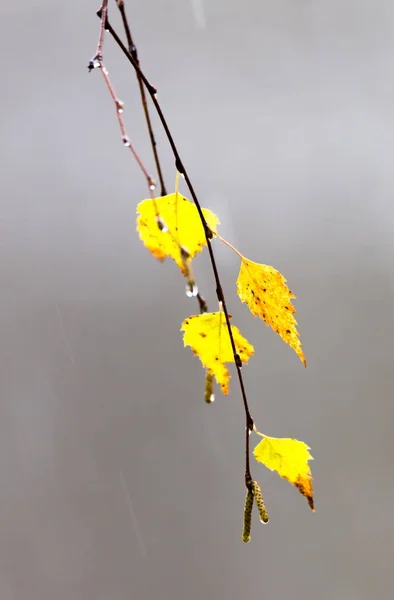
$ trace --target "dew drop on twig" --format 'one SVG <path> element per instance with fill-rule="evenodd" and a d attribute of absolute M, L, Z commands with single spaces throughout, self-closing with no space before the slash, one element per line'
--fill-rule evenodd
<path fill-rule="evenodd" d="M 197 285 L 193 282 L 189 282 L 186 284 L 186 288 L 185 290 L 187 297 L 196 297 L 198 293 L 198 289 Z"/>
<path fill-rule="evenodd" d="M 89 66 L 90 68 L 95 69 L 100 68 L 100 62 L 98 58 L 94 58 L 94 59 L 90 61 Z"/>
<path fill-rule="evenodd" d="M 129 138 L 127 137 L 129 136 L 123 136 L 122 138 L 122 142 L 125 147 L 130 147 L 131 143 Z"/>
<path fill-rule="evenodd" d="M 180 246 L 180 250 L 182 259 L 186 260 L 190 257 L 190 253 L 189 253 L 188 249 L 183 246 Z"/>
<path fill-rule="evenodd" d="M 160 231 L 164 233 L 168 232 L 168 228 L 165 223 L 163 219 L 159 216 L 157 216 L 156 219 L 157 224 Z"/>

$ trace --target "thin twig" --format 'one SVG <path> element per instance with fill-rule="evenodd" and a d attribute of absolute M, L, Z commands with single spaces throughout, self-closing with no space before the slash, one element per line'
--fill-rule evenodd
<path fill-rule="evenodd" d="M 200 204 L 190 179 L 180 156 L 157 98 L 157 89 L 150 83 L 132 54 L 127 49 L 120 38 L 107 19 L 105 25 L 105 29 L 107 29 L 115 41 L 127 58 L 139 76 L 152 100 L 166 134 L 174 156 L 176 169 L 183 175 L 192 197 L 200 217 L 204 230 L 216 285 L 216 291 L 218 300 L 222 305 L 230 340 L 242 395 L 245 414 L 246 426 L 246 445 L 245 468 L 245 485 L 250 488 L 252 480 L 250 471 L 249 448 L 249 432 L 253 431 L 254 423 L 249 408 L 241 370 L 242 362 L 236 348 L 224 295 L 219 276 L 216 262 L 211 242 L 213 235 L 206 221 Z M 102 8 L 96 13 L 102 19 Z"/>
<path fill-rule="evenodd" d="M 99 36 L 96 53 L 94 59 L 98 59 L 102 58 L 102 54 L 106 25 L 107 21 L 108 5 L 108 0 L 102 0 L 102 4 L 100 10 L 99 9 L 101 22 Z"/>
<path fill-rule="evenodd" d="M 143 163 L 139 155 L 131 142 L 127 132 L 123 117 L 124 104 L 118 97 L 111 82 L 108 71 L 103 62 L 103 46 L 105 30 L 108 24 L 107 17 L 107 6 L 108 0 L 104 0 L 100 9 L 101 17 L 100 33 L 96 53 L 92 60 L 90 61 L 88 66 L 89 72 L 95 68 L 99 68 L 102 74 L 107 87 L 115 106 L 116 114 L 121 132 L 123 144 L 130 149 L 134 157 L 146 180 L 150 193 L 152 199 L 154 199 L 154 191 L 156 187 L 155 181 L 148 172 Z"/>
<path fill-rule="evenodd" d="M 136 75 L 139 85 L 141 100 L 144 112 L 150 139 L 155 162 L 161 189 L 161 197 L 167 194 L 157 149 L 157 145 L 153 130 L 144 86 L 139 71 L 137 71 Z M 140 66 L 137 48 L 134 43 L 132 36 L 125 9 L 124 0 L 115 0 L 121 15 L 127 41 L 129 52 L 134 58 L 139 67 Z"/>

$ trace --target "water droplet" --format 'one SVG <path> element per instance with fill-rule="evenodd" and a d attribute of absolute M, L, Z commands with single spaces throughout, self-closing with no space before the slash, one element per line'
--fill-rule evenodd
<path fill-rule="evenodd" d="M 269 518 L 267 514 L 264 518 L 265 519 L 260 518 L 260 522 L 264 524 L 267 524 L 269 522 Z"/>
<path fill-rule="evenodd" d="M 125 147 L 130 147 L 131 143 L 130 142 L 130 138 L 129 140 L 128 136 L 123 136 L 122 138 L 122 142 Z"/>
<path fill-rule="evenodd" d="M 163 220 L 160 216 L 157 216 L 156 219 L 157 224 L 159 229 L 164 233 L 168 232 L 168 228 Z"/>
<path fill-rule="evenodd" d="M 180 249 L 182 258 L 185 260 L 187 260 L 190 256 L 190 254 L 188 250 L 183 246 L 181 246 Z"/>
<path fill-rule="evenodd" d="M 124 104 L 121 100 L 117 100 L 116 103 L 117 112 L 120 114 L 123 113 L 124 108 Z"/>
<path fill-rule="evenodd" d="M 90 62 L 89 67 L 91 67 L 93 69 L 100 68 L 100 62 L 98 58 L 95 58 Z"/>
<path fill-rule="evenodd" d="M 156 189 L 156 184 L 153 182 L 151 182 L 149 186 L 149 188 L 152 192 L 153 191 Z"/>
<path fill-rule="evenodd" d="M 198 292 L 198 288 L 196 284 L 193 282 L 188 282 L 186 285 L 186 293 L 187 297 L 193 297 L 197 296 Z"/>
<path fill-rule="evenodd" d="M 214 402 L 215 398 L 215 396 L 213 393 L 210 395 L 209 402 L 210 403 Z"/>
<path fill-rule="evenodd" d="M 105 75 L 108 75 L 108 71 L 105 66 L 104 68 L 103 66 L 102 70 Z"/>

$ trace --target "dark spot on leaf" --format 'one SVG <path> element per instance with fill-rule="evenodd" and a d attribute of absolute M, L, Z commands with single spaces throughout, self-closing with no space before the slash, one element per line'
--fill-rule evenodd
<path fill-rule="evenodd" d="M 204 338 L 208 335 L 207 334 L 203 332 L 200 332 L 200 336 Z"/>

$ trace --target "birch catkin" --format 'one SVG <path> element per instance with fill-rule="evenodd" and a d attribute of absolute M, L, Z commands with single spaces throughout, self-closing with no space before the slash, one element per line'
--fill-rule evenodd
<path fill-rule="evenodd" d="M 253 494 L 259 513 L 261 523 L 268 523 L 269 518 L 263 498 L 260 486 L 256 481 L 253 481 Z"/>
<path fill-rule="evenodd" d="M 252 512 L 254 497 L 253 491 L 249 488 L 247 491 L 244 508 L 244 512 L 243 529 L 242 538 L 243 542 L 248 543 L 251 538 L 251 528 Z"/>

